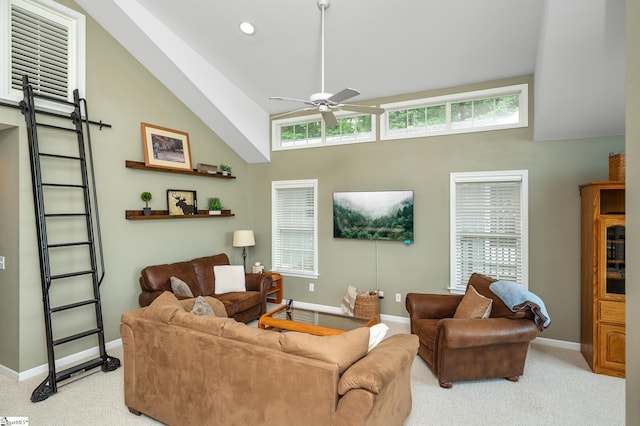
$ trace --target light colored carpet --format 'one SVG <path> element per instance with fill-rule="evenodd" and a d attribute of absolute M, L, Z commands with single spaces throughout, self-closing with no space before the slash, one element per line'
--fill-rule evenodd
<path fill-rule="evenodd" d="M 517 384 L 501 379 L 455 383 L 452 389 L 442 389 L 425 363 L 419 358 L 415 359 L 412 370 L 412 386 L 413 408 L 406 425 L 474 425 L 501 424 L 538 425 L 625 425 L 625 379 L 592 374 L 580 352 L 532 343 L 528 356 L 524 375 Z M 42 402 L 30 403 L 30 394 L 43 378 L 26 380 L 18 383 L 0 375 L 0 417 L 29 417 L 29 426 L 84 425 L 147 425 L 159 423 L 147 417 L 131 415 L 124 404 L 123 387 L 123 368 L 106 373 L 96 369 L 92 374 L 58 386 L 58 392 Z M 408 332 L 408 324 L 387 323 L 391 329 L 389 333 Z M 108 350 L 109 355 L 122 359 L 122 348 Z"/>

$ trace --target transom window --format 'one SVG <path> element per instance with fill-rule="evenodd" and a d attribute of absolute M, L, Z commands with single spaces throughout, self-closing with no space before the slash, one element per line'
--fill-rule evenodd
<path fill-rule="evenodd" d="M 272 146 L 274 151 L 332 145 L 336 145 L 374 141 L 376 132 L 375 125 L 372 115 L 352 114 L 340 111 L 335 113 L 338 122 L 336 126 L 326 127 L 320 115 L 291 118 L 278 120 L 272 120 Z"/>
<path fill-rule="evenodd" d="M 381 119 L 381 139 L 393 139 L 451 134 L 511 128 L 524 127 L 528 126 L 528 84 L 517 85 L 409 101 L 380 105 L 386 110 Z"/>

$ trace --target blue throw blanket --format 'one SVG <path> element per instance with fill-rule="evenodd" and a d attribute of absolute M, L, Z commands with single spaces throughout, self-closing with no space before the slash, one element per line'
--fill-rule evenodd
<path fill-rule="evenodd" d="M 491 284 L 489 288 L 496 295 L 514 312 L 526 310 L 528 307 L 532 311 L 535 317 L 534 319 L 540 331 L 549 326 L 550 322 L 550 318 L 542 299 L 535 294 L 522 288 L 519 284 L 511 281 L 499 280 Z"/>

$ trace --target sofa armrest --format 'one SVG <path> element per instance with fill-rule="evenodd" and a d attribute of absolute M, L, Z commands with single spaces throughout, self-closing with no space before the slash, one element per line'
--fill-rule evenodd
<path fill-rule="evenodd" d="M 389 382 L 393 380 L 402 367 L 413 362 L 417 353 L 419 344 L 417 336 L 408 334 L 397 334 L 385 339 L 366 355 L 345 371 L 338 384 L 338 395 L 344 395 L 352 389 L 364 389 L 378 395 Z"/>
<path fill-rule="evenodd" d="M 246 290 L 253 291 L 259 291 L 262 305 L 261 314 L 266 313 L 266 303 L 267 291 L 272 285 L 272 281 L 271 276 L 263 273 L 245 273 L 245 282 Z"/>
<path fill-rule="evenodd" d="M 405 300 L 406 308 L 410 315 L 410 320 L 425 319 L 433 319 L 452 318 L 458 305 L 464 296 L 462 295 L 433 294 L 413 293 L 408 293 Z"/>
<path fill-rule="evenodd" d="M 439 347 L 443 348 L 452 349 L 486 346 L 499 344 L 524 343 L 529 342 L 537 337 L 539 332 L 536 325 L 533 321 L 526 319 L 492 318 L 482 319 L 451 319 L 442 319 L 438 323 L 436 333 Z"/>

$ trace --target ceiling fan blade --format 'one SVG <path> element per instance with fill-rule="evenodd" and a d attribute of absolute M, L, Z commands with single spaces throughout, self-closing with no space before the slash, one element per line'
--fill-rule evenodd
<path fill-rule="evenodd" d="M 279 114 L 272 116 L 271 119 L 278 119 L 292 117 L 297 116 L 301 116 L 317 114 L 318 111 L 316 107 L 312 107 L 310 108 L 306 108 L 292 111 Z"/>
<path fill-rule="evenodd" d="M 350 88 L 346 88 L 328 98 L 328 101 L 334 103 L 340 103 L 345 100 L 356 96 L 360 94 L 360 92 L 354 89 Z"/>
<path fill-rule="evenodd" d="M 282 97 L 269 97 L 270 100 L 279 100 L 286 101 L 299 102 L 304 103 L 310 105 L 317 106 L 316 104 L 309 100 L 298 99 L 294 98 Z"/>
<path fill-rule="evenodd" d="M 384 113 L 384 109 L 382 108 L 370 106 L 366 106 L 349 104 L 344 104 L 340 106 L 344 110 L 356 112 L 359 112 L 371 114 L 380 114 Z"/>
<path fill-rule="evenodd" d="M 337 120 L 334 114 L 330 111 L 323 111 L 321 113 L 326 126 L 328 127 L 332 127 L 337 125 Z"/>

